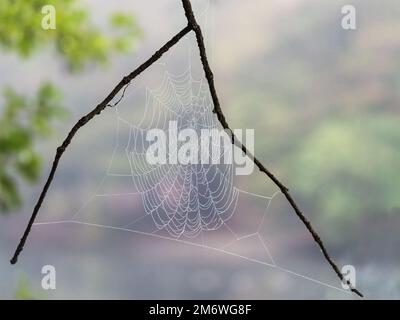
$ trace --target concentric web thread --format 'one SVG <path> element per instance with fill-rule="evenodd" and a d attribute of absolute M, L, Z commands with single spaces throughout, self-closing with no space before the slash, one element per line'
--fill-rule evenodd
<path fill-rule="evenodd" d="M 213 251 L 284 272 L 285 273 L 343 293 L 350 294 L 350 292 L 341 288 L 280 266 L 271 253 L 267 241 L 261 231 L 273 201 L 280 193 L 279 190 L 268 196 L 251 193 L 234 186 L 234 164 L 172 164 L 150 165 L 146 159 L 146 151 L 150 143 L 146 139 L 146 133 L 151 129 L 158 128 L 167 131 L 170 121 L 176 121 L 178 130 L 189 128 L 196 130 L 220 128 L 212 112 L 212 102 L 205 79 L 194 79 L 191 63 L 189 58 L 189 66 L 183 73 L 176 75 L 165 70 L 163 79 L 157 88 L 146 88 L 146 97 L 144 117 L 139 123 L 133 124 L 120 115 L 119 109 L 121 105 L 114 107 L 116 123 L 116 132 L 117 140 L 106 173 L 93 194 L 70 219 L 55 221 L 34 223 L 35 226 L 59 224 L 77 224 L 85 226 L 124 232 L 176 242 Z M 130 196 L 140 196 L 144 214 L 140 216 L 134 216 L 128 221 L 121 224 L 115 223 L 102 223 L 83 217 L 88 205 L 102 198 L 132 197 Z M 264 213 L 260 216 L 255 229 L 245 234 L 239 234 L 228 224 L 235 215 L 247 214 L 238 210 L 239 197 L 244 195 L 260 200 L 264 203 Z M 108 179 L 122 176 L 129 178 L 133 186 L 132 191 L 120 193 L 104 192 L 103 187 Z M 265 255 L 265 259 L 257 258 L 244 252 L 239 253 L 231 248 L 245 239 L 252 239 L 260 245 Z M 116 157 L 123 147 L 124 156 L 129 165 L 130 173 L 117 173 L 112 170 Z M 210 244 L 206 240 L 212 232 L 222 232 L 230 235 L 224 243 Z M 129 138 L 126 143 L 120 141 L 122 126 L 129 127 Z M 148 228 L 148 217 L 151 217 L 152 228 Z M 192 45 L 189 40 L 189 57 Z M 128 93 L 123 100 L 127 99 L 132 92 Z M 224 158 L 223 149 L 219 157 Z M 203 17 L 210 16 L 203 13 Z M 145 220 L 146 227 L 142 227 Z"/>
<path fill-rule="evenodd" d="M 233 185 L 233 165 L 229 164 L 216 165 L 212 164 L 171 164 L 169 153 L 166 164 L 156 165 L 150 165 L 146 159 L 146 151 L 151 143 L 146 140 L 147 129 L 158 128 L 168 131 L 168 125 L 172 122 L 177 124 L 177 130 L 194 129 L 199 135 L 202 129 L 217 129 L 218 127 L 212 116 L 211 107 L 212 103 L 207 94 L 207 86 L 205 82 L 192 79 L 190 68 L 183 75 L 175 77 L 167 73 L 160 88 L 156 90 L 147 90 L 146 99 L 146 113 L 152 117 L 144 129 L 143 122 L 138 126 L 131 126 L 129 144 L 126 149 L 127 156 L 130 164 L 133 183 L 141 195 L 146 214 L 151 215 L 157 228 L 166 230 L 173 237 L 178 237 L 184 236 L 190 238 L 197 236 L 203 231 L 216 230 L 224 224 L 234 214 L 239 192 Z M 220 149 L 221 160 L 228 150 Z M 204 149 L 200 152 L 205 153 Z"/>

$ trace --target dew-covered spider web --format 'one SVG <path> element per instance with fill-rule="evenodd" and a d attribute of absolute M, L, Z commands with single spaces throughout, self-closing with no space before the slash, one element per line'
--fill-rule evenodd
<path fill-rule="evenodd" d="M 113 108 L 116 133 L 115 144 L 104 176 L 90 197 L 81 205 L 77 211 L 62 220 L 37 222 L 34 226 L 62 224 L 79 225 L 87 227 L 130 233 L 140 236 L 181 243 L 185 245 L 201 248 L 276 270 L 293 277 L 302 279 L 337 292 L 349 293 L 337 286 L 335 280 L 329 283 L 280 264 L 269 244 L 268 236 L 273 230 L 267 228 L 269 217 L 278 198 L 282 198 L 278 188 L 268 188 L 270 194 L 265 195 L 251 192 L 237 186 L 235 171 L 235 164 L 184 164 L 167 162 L 163 164 L 149 164 L 146 158 L 146 151 L 151 143 L 145 138 L 149 130 L 157 128 L 169 133 L 171 122 L 176 123 L 178 131 L 190 128 L 199 133 L 203 129 L 222 129 L 212 111 L 213 106 L 207 83 L 204 77 L 200 66 L 193 61 L 197 50 L 193 37 L 188 36 L 181 46 L 187 53 L 169 63 L 171 56 L 179 54 L 173 50 L 157 64 L 157 72 L 163 71 L 161 77 L 150 85 L 132 85 L 127 89 L 121 102 Z M 131 100 L 137 92 L 141 92 L 144 101 L 142 110 L 137 112 L 131 117 L 126 116 L 126 111 L 138 109 L 137 100 Z M 203 22 L 209 17 L 207 6 L 203 12 Z M 226 150 L 221 148 L 220 158 L 224 158 Z M 139 113 L 142 120 L 134 121 Z M 206 34 L 206 40 L 212 36 Z"/>
<path fill-rule="evenodd" d="M 130 135 L 126 149 L 126 154 L 130 165 L 133 184 L 140 194 L 146 214 L 151 216 L 157 231 L 165 230 L 170 236 L 178 238 L 182 237 L 193 238 L 204 232 L 218 229 L 227 222 L 235 211 L 239 191 L 233 185 L 233 166 L 222 164 L 181 164 L 171 161 L 173 156 L 169 153 L 165 164 L 150 165 L 146 159 L 146 152 L 152 142 L 146 140 L 147 131 L 155 128 L 162 129 L 171 134 L 170 142 L 179 131 L 189 128 L 193 129 L 200 134 L 201 130 L 219 128 L 212 113 L 212 104 L 207 93 L 207 83 L 203 81 L 197 81 L 192 79 L 190 67 L 183 75 L 177 77 L 167 73 L 160 87 L 155 90 L 148 89 L 146 93 L 146 109 L 145 114 L 150 116 L 149 122 L 143 121 L 137 126 L 130 126 Z M 168 127 L 172 123 L 176 123 L 176 127 L 172 130 Z M 220 148 L 222 160 L 225 150 Z"/>

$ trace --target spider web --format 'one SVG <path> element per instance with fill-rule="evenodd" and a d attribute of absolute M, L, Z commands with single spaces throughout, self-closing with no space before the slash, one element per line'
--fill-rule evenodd
<path fill-rule="evenodd" d="M 70 219 L 56 221 L 35 223 L 35 226 L 67 223 L 128 232 L 186 244 L 192 246 L 204 248 L 276 269 L 294 276 L 299 277 L 326 287 L 348 293 L 348 291 L 283 267 L 277 263 L 262 232 L 273 201 L 281 192 L 277 191 L 268 196 L 253 193 L 236 187 L 234 181 L 234 164 L 174 164 L 148 165 L 145 153 L 149 143 L 145 139 L 147 130 L 154 128 L 167 129 L 169 121 L 177 121 L 179 129 L 192 128 L 197 130 L 219 128 L 212 115 L 212 102 L 207 89 L 207 84 L 204 79 L 194 80 L 190 66 L 184 73 L 176 76 L 166 71 L 161 85 L 157 89 L 146 88 L 146 105 L 143 119 L 137 124 L 133 124 L 120 116 L 119 107 L 115 108 L 116 129 L 117 141 L 106 172 L 96 191 Z M 116 202 L 125 197 L 138 197 L 143 207 L 144 214 L 130 219 L 125 215 L 119 216 L 116 212 L 87 210 L 90 204 L 101 198 L 114 198 Z M 231 220 L 246 213 L 238 204 L 243 197 L 264 202 L 264 212 L 257 220 L 253 229 L 238 231 L 230 225 Z M 124 187 L 129 184 L 132 191 L 113 192 L 107 181 L 112 178 L 125 179 Z M 129 164 L 129 173 L 114 171 L 115 163 L 122 160 Z M 260 246 L 256 255 L 247 249 L 249 245 Z M 215 241 L 215 232 L 224 234 L 223 240 Z"/>
<path fill-rule="evenodd" d="M 200 72 L 195 70 L 191 60 L 193 43 L 193 37 L 182 41 L 188 50 L 188 67 L 179 73 L 167 71 L 167 62 L 156 63 L 163 69 L 163 76 L 158 86 L 146 86 L 145 91 L 145 106 L 142 119 L 135 124 L 120 114 L 127 100 L 135 91 L 131 90 L 114 110 L 116 126 L 116 141 L 106 173 L 93 194 L 70 218 L 64 220 L 37 222 L 34 226 L 61 224 L 73 224 L 132 233 L 202 248 L 275 269 L 296 277 L 345 293 L 349 291 L 286 268 L 276 262 L 263 232 L 272 203 L 281 193 L 277 188 L 267 196 L 253 193 L 235 186 L 235 164 L 168 164 L 150 165 L 146 159 L 146 151 L 150 144 L 146 139 L 146 133 L 151 129 L 157 128 L 167 131 L 170 121 L 176 121 L 178 131 L 189 128 L 199 132 L 203 129 L 219 129 L 220 127 L 212 112 L 213 105 L 206 80 L 202 77 L 197 78 L 193 75 Z M 263 213 L 254 217 L 255 222 L 249 227 L 235 228 L 235 218 L 248 214 L 240 204 L 244 197 L 262 203 Z M 137 199 L 130 202 L 133 206 L 129 209 L 130 215 L 118 214 L 118 209 L 104 210 L 88 210 L 89 205 L 104 198 L 115 199 L 114 204 L 121 199 Z M 256 254 L 249 249 L 249 243 L 253 246 L 259 246 Z M 224 148 L 219 155 L 222 159 L 227 154 Z M 209 16 L 206 8 L 202 15 L 205 20 Z M 109 182 L 113 179 L 118 179 L 120 186 Z M 128 168 L 128 172 L 119 168 Z M 120 187 L 122 192 L 115 192 Z M 140 216 L 136 212 L 144 212 Z M 168 61 L 168 57 L 162 61 Z"/>
<path fill-rule="evenodd" d="M 168 124 L 172 121 L 177 122 L 177 131 L 190 128 L 200 133 L 202 129 L 214 129 L 218 128 L 213 117 L 211 108 L 212 104 L 208 95 L 206 82 L 192 79 L 190 67 L 183 75 L 177 77 L 167 73 L 160 87 L 155 90 L 147 89 L 146 96 L 146 115 L 151 115 L 150 121 L 144 126 L 144 119 L 138 126 L 130 125 L 130 137 L 125 151 L 130 165 L 133 184 L 141 195 L 142 200 L 146 214 L 151 215 L 154 223 L 158 230 L 165 230 L 170 235 L 178 238 L 182 236 L 192 238 L 203 232 L 218 229 L 230 219 L 235 210 L 239 192 L 233 185 L 233 165 L 195 164 L 173 164 L 167 159 L 166 164 L 158 165 L 150 165 L 146 159 L 146 151 L 151 143 L 146 140 L 146 133 L 154 127 L 168 131 Z M 221 149 L 219 159 L 223 158 L 229 150 Z M 202 160 L 206 155 L 206 150 L 202 149 Z M 136 221 L 127 225 L 132 226 Z M 211 163 L 211 154 L 208 161 Z"/>

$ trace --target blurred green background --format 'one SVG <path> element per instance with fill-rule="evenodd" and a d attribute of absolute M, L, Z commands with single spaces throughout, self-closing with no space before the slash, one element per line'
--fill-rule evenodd
<path fill-rule="evenodd" d="M 353 264 L 357 269 L 357 285 L 369 298 L 400 298 L 399 246 L 400 208 L 400 108 L 399 27 L 400 8 L 395 0 L 355 0 L 350 3 L 357 9 L 357 30 L 343 30 L 341 9 L 348 1 L 285 0 L 281 1 L 195 0 L 194 5 L 204 29 L 222 105 L 232 128 L 255 128 L 256 155 L 288 186 L 340 265 Z M 11 268 L 8 261 L 24 227 L 43 182 L 57 146 L 78 117 L 96 105 L 121 78 L 185 25 L 180 0 L 140 1 L 0 1 L 0 84 L 3 89 L 0 108 L 0 298 L 353 298 L 334 290 L 260 266 L 220 257 L 212 253 L 136 236 L 89 229 L 78 226 L 51 226 L 35 229 L 18 265 Z M 88 200 L 103 176 L 116 143 L 114 111 L 108 111 L 79 134 L 63 160 L 41 214 L 43 221 L 63 219 L 75 212 Z M 281 198 L 271 208 L 266 235 L 280 265 L 336 286 L 340 285 L 308 235 Z M 160 70 L 152 67 L 147 74 L 133 83 L 138 89 L 122 102 L 119 111 L 125 117 L 137 118 L 145 104 L 145 89 Z M 249 177 L 242 177 L 237 183 L 254 193 L 271 195 L 275 188 L 262 175 L 256 173 Z M 54 264 L 58 270 L 59 284 L 57 290 L 45 293 L 40 287 L 40 268 L 45 264 Z M 192 59 L 196 59 L 196 47 L 190 35 L 185 42 L 163 60 L 172 71 L 181 69 L 185 46 L 193 46 Z M 40 28 L 41 6 L 52 3 L 57 9 L 57 29 L 45 31 Z M 125 200 L 97 210 L 107 210 L 116 215 L 118 210 L 128 213 L 138 208 L 137 202 Z M 261 210 L 262 206 L 249 199 L 244 201 L 242 212 Z M 235 227 L 240 230 L 240 223 L 248 224 L 253 215 L 242 214 Z M 127 191 L 127 187 L 117 181 L 117 189 Z"/>

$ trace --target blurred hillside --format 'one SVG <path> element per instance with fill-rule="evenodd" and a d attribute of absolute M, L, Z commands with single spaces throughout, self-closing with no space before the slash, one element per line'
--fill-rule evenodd
<path fill-rule="evenodd" d="M 357 1 L 352 4 L 357 8 L 358 28 L 354 31 L 342 30 L 340 23 L 340 2 L 321 5 L 316 1 L 303 1 L 284 14 L 274 18 L 274 23 L 267 23 L 274 35 L 273 39 L 268 39 L 267 49 L 258 51 L 240 63 L 233 74 L 235 81 L 232 100 L 226 95 L 227 104 L 233 106 L 229 113 L 235 124 L 245 127 L 255 126 L 258 133 L 257 153 L 284 176 L 293 191 L 306 202 L 313 217 L 329 224 L 340 223 L 344 233 L 334 241 L 346 243 L 351 238 L 352 230 L 361 224 L 368 229 L 371 215 L 397 222 L 400 208 L 399 186 L 400 170 L 399 82 L 400 78 L 398 56 L 400 45 L 398 38 L 400 8 L 392 1 Z M 251 35 L 259 41 L 263 41 L 261 34 Z M 263 25 L 259 30 L 268 30 Z"/>

